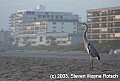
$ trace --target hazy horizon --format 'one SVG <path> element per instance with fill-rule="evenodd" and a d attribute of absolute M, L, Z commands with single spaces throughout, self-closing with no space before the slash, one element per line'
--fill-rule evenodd
<path fill-rule="evenodd" d="M 0 6 L 0 12 L 1 10 L 0 17 L 0 30 L 1 28 L 7 30 L 9 29 L 9 16 L 13 13 L 14 13 L 19 10 L 27 10 L 36 9 L 38 5 L 42 5 L 46 6 L 47 11 L 56 11 L 67 12 L 71 12 L 77 14 L 79 14 L 82 19 L 80 20 L 85 21 L 86 19 L 86 10 L 91 9 L 101 8 L 108 7 L 120 6 L 120 0 L 89 0 L 91 1 L 86 0 L 82 1 L 84 0 L 65 0 L 67 1 L 63 0 L 49 0 L 51 1 L 45 0 L 41 0 L 43 1 L 37 0 L 34 1 L 26 0 L 24 2 L 20 0 L 14 1 L 16 0 L 9 1 L 11 0 L 0 0 L 1 5 Z"/>

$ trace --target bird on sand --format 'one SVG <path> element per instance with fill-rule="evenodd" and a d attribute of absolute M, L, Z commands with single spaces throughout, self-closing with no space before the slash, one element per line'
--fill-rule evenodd
<path fill-rule="evenodd" d="M 90 69 L 93 69 L 93 57 L 96 57 L 99 61 L 100 59 L 100 57 L 96 49 L 92 43 L 91 44 L 89 40 L 88 42 L 86 35 L 88 30 L 88 25 L 85 23 L 82 24 L 86 27 L 86 31 L 85 29 L 83 36 L 85 48 L 87 51 L 87 52 L 90 56 L 90 60 L 91 64 L 90 65 Z"/>

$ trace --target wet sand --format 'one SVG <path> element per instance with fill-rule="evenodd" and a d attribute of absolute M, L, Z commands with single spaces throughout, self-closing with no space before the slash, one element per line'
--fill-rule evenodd
<path fill-rule="evenodd" d="M 0 81 L 120 81 L 120 55 L 116 55 L 100 54 L 101 58 L 101 61 L 98 61 L 95 57 L 94 60 L 94 67 L 91 71 L 89 68 L 90 63 L 89 59 L 88 54 L 80 54 L 79 57 L 73 55 L 74 58 L 71 58 L 73 57 L 69 55 L 65 57 L 59 58 L 48 57 L 50 58 L 42 57 L 26 57 L 12 56 L 2 55 L 2 52 L 0 55 Z M 109 74 L 113 75 L 115 74 L 119 76 L 119 77 L 114 79 L 106 78 L 95 78 L 97 79 L 89 78 L 76 78 L 72 79 L 71 76 L 71 74 L 82 75 L 92 74 L 97 75 Z M 69 78 L 65 79 L 55 78 L 57 79 L 50 79 L 50 76 L 51 74 L 55 74 L 56 76 L 60 74 L 67 74 Z"/>

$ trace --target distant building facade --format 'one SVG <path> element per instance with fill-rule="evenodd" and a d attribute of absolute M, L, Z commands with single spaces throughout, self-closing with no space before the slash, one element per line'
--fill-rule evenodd
<path fill-rule="evenodd" d="M 13 39 L 11 35 L 11 31 L 8 31 L 0 30 L 0 47 L 2 47 L 12 45 Z"/>
<path fill-rule="evenodd" d="M 28 36 L 29 35 L 19 35 L 18 39 L 19 38 L 18 46 L 25 46 L 26 45 L 31 46 L 29 45 L 34 46 L 43 45 L 47 46 L 54 45 L 72 45 L 81 44 L 82 43 L 81 39 L 82 40 L 80 36 L 77 34 L 62 33 L 61 32 L 57 33 L 56 31 L 56 33 L 50 32 L 48 33 L 44 33 L 32 34 Z"/>
<path fill-rule="evenodd" d="M 14 43 L 12 44 L 18 44 L 18 46 L 22 46 L 26 45 L 26 42 L 23 42 L 24 39 L 25 41 L 29 40 L 29 45 L 50 45 L 47 40 L 49 38 L 46 36 L 53 36 L 54 38 L 54 35 L 62 37 L 61 34 L 62 34 L 64 38 L 64 33 L 66 36 L 66 32 L 68 37 L 71 34 L 77 35 L 79 37 L 77 29 L 78 27 L 78 22 L 79 16 L 68 12 L 50 12 L 44 11 L 39 10 L 40 8 L 37 10 L 29 10 L 31 11 L 23 10 L 19 11 L 15 13 L 10 16 L 10 27 L 12 31 L 12 35 L 14 36 Z M 60 42 L 58 41 L 57 45 L 67 45 L 71 43 L 63 42 L 67 44 L 62 44 L 60 40 Z M 41 42 L 40 40 L 44 40 L 44 43 L 43 41 Z M 35 44 L 32 44 L 30 43 L 34 43 Z M 43 35 L 42 36 L 42 37 L 39 36 Z M 79 40 L 82 41 L 82 39 Z M 77 43 L 82 43 L 80 42 L 79 42 Z M 34 39 L 34 42 L 33 41 Z"/>
<path fill-rule="evenodd" d="M 87 21 L 89 28 L 89 30 L 88 35 L 87 35 L 90 40 L 97 41 L 99 42 L 106 41 L 106 42 L 112 40 L 120 40 L 120 6 L 116 7 L 111 7 L 105 8 L 95 9 L 87 10 Z"/>

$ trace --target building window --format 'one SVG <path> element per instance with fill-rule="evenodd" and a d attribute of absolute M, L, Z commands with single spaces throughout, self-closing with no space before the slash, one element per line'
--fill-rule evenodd
<path fill-rule="evenodd" d="M 63 44 L 66 44 L 66 41 L 62 41 Z"/>
<path fill-rule="evenodd" d="M 31 37 L 31 39 L 36 39 L 36 37 Z"/>
<path fill-rule="evenodd" d="M 38 15 L 38 17 L 41 17 L 41 15 Z"/>
<path fill-rule="evenodd" d="M 27 34 L 30 34 L 30 31 L 27 31 Z"/>
<path fill-rule="evenodd" d="M 35 30 L 39 30 L 39 27 L 35 27 Z"/>
<path fill-rule="evenodd" d="M 35 44 L 37 42 L 35 41 L 31 41 L 31 44 Z"/>
<path fill-rule="evenodd" d="M 73 31 L 73 33 L 76 33 L 76 31 Z"/>
<path fill-rule="evenodd" d="M 54 19 L 54 15 L 51 15 L 51 19 Z"/>
<path fill-rule="evenodd" d="M 56 26 L 53 26 L 53 29 L 56 29 Z"/>
<path fill-rule="evenodd" d="M 33 32 L 36 34 L 37 34 L 37 31 Z"/>
<path fill-rule="evenodd" d="M 60 38 L 67 38 L 67 36 L 63 36 Z"/>
<path fill-rule="evenodd" d="M 73 24 L 74 25 L 76 25 L 75 21 Z"/>
<path fill-rule="evenodd" d="M 64 25 L 64 22 L 61 22 L 62 25 Z"/>
<path fill-rule="evenodd" d="M 34 30 L 34 27 L 31 27 L 31 30 Z"/>
<path fill-rule="evenodd" d="M 46 22 L 41 22 L 40 25 L 46 25 Z"/>
<path fill-rule="evenodd" d="M 46 15 L 43 15 L 43 18 L 46 18 Z"/>
<path fill-rule="evenodd" d="M 28 11 L 25 13 L 30 14 L 35 14 L 35 12 Z"/>
<path fill-rule="evenodd" d="M 57 44 L 60 44 L 60 41 L 57 41 Z"/>
<path fill-rule="evenodd" d="M 46 26 L 42 26 L 41 29 L 46 29 Z"/>
<path fill-rule="evenodd" d="M 60 38 L 60 36 L 57 36 L 57 38 Z"/>
<path fill-rule="evenodd" d="M 37 20 L 37 18 L 34 18 L 34 20 Z"/>
<path fill-rule="evenodd" d="M 76 27 L 73 28 L 76 29 Z"/>
<path fill-rule="evenodd" d="M 47 18 L 50 18 L 50 15 L 47 15 Z"/>
<path fill-rule="evenodd" d="M 49 37 L 46 37 L 46 40 L 49 40 Z"/>
<path fill-rule="evenodd" d="M 63 33 L 65 31 L 60 31 Z"/>
<path fill-rule="evenodd" d="M 42 42 L 43 41 L 43 37 L 41 36 L 40 38 L 40 42 Z"/>
<path fill-rule="evenodd" d="M 68 37 L 69 42 L 71 39 L 71 37 Z"/>
<path fill-rule="evenodd" d="M 31 34 L 34 34 L 34 31 L 31 31 Z"/>
<path fill-rule="evenodd" d="M 63 29 L 63 26 L 60 28 Z"/>
<path fill-rule="evenodd" d="M 63 16 L 61 14 L 60 19 L 63 19 Z"/>
<path fill-rule="evenodd" d="M 54 25 L 56 25 L 56 22 L 53 22 Z"/>
<path fill-rule="evenodd" d="M 56 32 L 56 30 L 53 30 L 53 32 Z"/>
<path fill-rule="evenodd" d="M 58 17 L 60 16 L 56 15 L 56 19 L 60 18 Z"/>
<path fill-rule="evenodd" d="M 49 44 L 49 41 L 46 41 L 46 44 Z"/>

